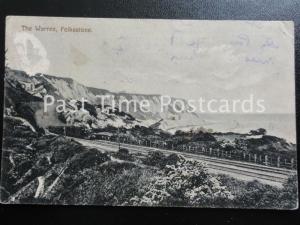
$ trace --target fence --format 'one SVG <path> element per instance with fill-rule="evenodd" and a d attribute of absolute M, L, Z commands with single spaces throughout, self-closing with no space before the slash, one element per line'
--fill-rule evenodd
<path fill-rule="evenodd" d="M 224 150 L 209 148 L 202 148 L 204 147 L 199 148 L 190 146 L 185 146 L 183 147 L 178 149 L 175 148 L 174 150 L 186 152 L 192 152 L 192 153 L 204 155 L 218 158 L 222 158 L 232 160 L 243 161 L 251 163 L 259 164 L 267 166 L 282 168 L 292 169 L 296 169 L 297 163 L 295 159 L 290 157 L 277 156 L 264 154 L 249 153 L 243 152 L 239 152 L 235 150 L 232 151 L 228 150 Z"/>
<path fill-rule="evenodd" d="M 131 140 L 127 138 L 121 137 L 120 139 L 120 143 L 124 143 L 129 144 L 141 146 L 158 148 L 161 149 L 172 150 L 180 152 L 184 152 L 191 153 L 213 157 L 218 158 L 241 161 L 263 165 L 273 167 L 283 168 L 290 169 L 297 169 L 297 160 L 292 157 L 276 156 L 272 155 L 262 154 L 247 153 L 234 150 L 225 150 L 210 148 L 191 146 L 193 145 L 183 145 L 174 147 L 173 145 L 169 145 L 164 142 L 152 142 L 148 140 Z M 113 137 L 103 137 L 99 140 L 105 140 L 109 141 L 118 142 L 118 139 Z"/>

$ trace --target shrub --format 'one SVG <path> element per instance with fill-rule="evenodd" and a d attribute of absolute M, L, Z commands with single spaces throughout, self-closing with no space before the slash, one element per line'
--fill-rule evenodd
<path fill-rule="evenodd" d="M 236 179 L 225 175 L 220 175 L 220 180 L 222 184 L 228 187 L 228 188 L 233 194 L 236 198 L 226 207 L 245 208 L 267 208 L 290 209 L 295 209 L 297 206 L 298 193 L 297 190 L 297 177 L 293 176 L 288 179 L 286 183 L 283 184 L 283 188 L 279 188 L 258 182 L 259 181 L 249 181 L 251 182 L 241 181 Z"/>
<path fill-rule="evenodd" d="M 122 160 L 133 161 L 134 159 L 132 155 L 130 155 L 129 150 L 125 148 L 121 148 L 116 154 L 114 154 L 115 157 L 120 159 Z"/>
<path fill-rule="evenodd" d="M 184 206 L 188 205 L 193 206 L 207 206 L 222 202 L 233 198 L 232 194 L 227 190 L 225 186 L 221 186 L 220 182 L 213 176 L 209 175 L 203 163 L 195 160 L 188 160 L 179 155 L 179 159 L 175 165 L 166 165 L 163 170 L 157 172 L 156 176 L 151 178 L 151 182 L 149 186 L 144 186 L 139 195 L 133 197 L 130 201 L 131 204 L 136 205 L 147 205 L 151 206 L 156 205 L 163 205 L 172 206 L 176 205 L 180 206 Z"/>
<path fill-rule="evenodd" d="M 279 206 L 280 208 L 289 209 L 293 209 L 297 208 L 298 204 L 298 182 L 297 175 L 292 175 L 283 186 L 283 188 L 280 192 L 279 198 L 278 198 L 280 203 Z"/>
<path fill-rule="evenodd" d="M 86 168 L 90 168 L 94 166 L 99 165 L 105 162 L 110 160 L 109 156 L 105 153 L 102 153 L 98 150 L 93 148 L 76 155 L 72 160 L 69 165 L 68 170 L 72 170 L 77 171 Z"/>
<path fill-rule="evenodd" d="M 161 168 L 165 166 L 166 158 L 166 157 L 162 152 L 158 151 L 152 151 L 150 152 L 149 152 L 147 156 L 144 160 L 144 164 L 151 166 L 156 166 Z"/>

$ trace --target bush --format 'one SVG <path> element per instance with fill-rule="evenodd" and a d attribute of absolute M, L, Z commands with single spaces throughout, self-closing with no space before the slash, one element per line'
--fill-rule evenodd
<path fill-rule="evenodd" d="M 166 165 L 173 165 L 178 164 L 176 163 L 180 161 L 180 157 L 176 154 L 174 153 L 166 157 L 165 162 Z"/>
<path fill-rule="evenodd" d="M 222 184 L 228 187 L 228 188 L 233 194 L 236 198 L 226 207 L 245 208 L 265 208 L 288 209 L 295 209 L 297 206 L 298 193 L 297 188 L 297 177 L 293 176 L 288 179 L 286 183 L 283 184 L 283 188 L 279 188 L 265 184 L 263 184 L 257 181 L 249 181 L 251 182 L 241 181 L 236 179 L 225 175 L 220 175 L 220 180 Z"/>
<path fill-rule="evenodd" d="M 115 157 L 120 159 L 123 160 L 129 161 L 133 161 L 134 159 L 132 155 L 130 155 L 129 150 L 125 148 L 121 148 L 116 154 L 114 154 Z"/>
<path fill-rule="evenodd" d="M 147 179 L 152 176 L 151 170 L 138 167 L 134 164 L 129 162 L 125 162 L 107 161 L 106 163 L 83 169 L 71 174 L 64 174 L 60 188 L 56 192 L 52 199 L 57 199 L 56 203 L 63 204 L 86 204 L 109 205 L 124 205 L 128 204 L 128 200 L 134 196 L 143 185 L 147 185 Z"/>
<path fill-rule="evenodd" d="M 44 150 L 53 153 L 51 160 L 54 163 L 64 162 L 68 159 L 76 154 L 81 153 L 86 150 L 82 145 L 74 141 L 66 139 L 66 138 L 60 136 L 52 139 L 47 142 L 48 141 L 44 142 L 45 143 L 43 144 L 48 143 L 48 145 L 41 148 Z"/>
<path fill-rule="evenodd" d="M 142 169 L 138 167 L 131 168 L 125 169 L 116 174 L 109 176 L 105 176 L 104 180 L 100 184 L 98 193 L 94 202 L 95 204 L 110 205 L 131 205 L 129 200 L 139 193 L 140 190 L 145 186 L 149 186 L 150 179 L 153 175 L 152 171 L 148 169 Z"/>
<path fill-rule="evenodd" d="M 280 192 L 279 199 L 280 204 L 279 206 L 280 208 L 289 209 L 296 209 L 298 205 L 298 180 L 297 175 L 293 175 L 295 176 L 291 176 L 283 186 L 283 188 Z"/>
<path fill-rule="evenodd" d="M 179 159 L 175 165 L 166 165 L 162 171 L 158 171 L 156 176 L 151 178 L 151 182 L 149 186 L 144 186 L 141 192 L 130 200 L 130 203 L 134 205 L 145 205 L 152 206 L 157 205 L 176 206 L 187 206 L 187 205 L 200 207 L 221 204 L 228 200 L 234 199 L 233 198 L 232 194 L 227 190 L 225 186 L 221 186 L 219 180 L 208 174 L 204 165 L 204 164 L 195 160 L 188 160 L 179 155 Z"/>
<path fill-rule="evenodd" d="M 76 171 L 81 170 L 85 168 L 90 168 L 103 163 L 110 160 L 109 156 L 105 153 L 102 153 L 98 150 L 93 148 L 88 150 L 87 150 L 79 154 L 78 154 L 72 159 L 68 168 L 68 171 Z"/>
<path fill-rule="evenodd" d="M 150 152 L 149 152 L 147 156 L 144 160 L 144 164 L 151 166 L 156 166 L 161 168 L 165 166 L 166 161 L 166 157 L 162 152 L 158 151 L 152 151 Z"/>
<path fill-rule="evenodd" d="M 249 134 L 252 135 L 265 135 L 267 131 L 265 130 L 267 129 L 261 128 L 260 128 L 256 130 L 250 130 Z"/>

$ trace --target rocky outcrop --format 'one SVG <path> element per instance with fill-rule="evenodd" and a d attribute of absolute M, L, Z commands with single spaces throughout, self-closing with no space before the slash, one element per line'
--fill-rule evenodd
<path fill-rule="evenodd" d="M 121 105 L 122 108 L 115 107 L 119 110 L 127 113 L 128 117 L 132 117 L 139 121 L 144 125 L 148 126 L 162 119 L 163 120 L 158 128 L 166 129 L 173 126 L 181 121 L 191 121 L 199 120 L 199 115 L 195 113 L 189 113 L 187 110 L 191 108 L 188 106 L 187 101 L 182 99 L 185 105 L 185 110 L 181 113 L 176 112 L 172 106 L 173 103 L 176 107 L 180 107 L 179 105 L 174 103 L 177 99 L 175 98 L 171 98 L 171 104 L 162 111 L 161 108 L 161 95 L 151 95 L 127 93 L 116 93 L 103 89 L 88 87 L 81 84 L 70 78 L 59 77 L 42 74 L 37 74 L 33 76 L 29 76 L 24 72 L 15 70 L 7 69 L 5 82 L 9 84 L 13 83 L 15 88 L 21 93 L 17 94 L 10 87 L 6 91 L 9 96 L 15 96 L 10 101 L 7 97 L 8 106 L 16 102 L 25 101 L 32 102 L 41 101 L 45 95 L 51 95 L 56 99 L 63 99 L 67 101 L 71 99 L 81 101 L 83 98 L 89 102 L 87 105 L 89 114 L 83 116 L 86 117 L 92 116 L 89 120 L 94 118 L 103 121 L 107 121 L 103 124 L 98 125 L 103 127 L 107 124 L 118 125 L 119 121 L 115 118 L 110 121 L 108 117 L 102 113 L 97 112 L 97 117 L 96 114 L 96 110 L 99 109 L 98 111 L 104 107 L 108 108 L 107 110 L 115 109 L 109 106 L 112 102 L 106 101 L 107 105 L 101 106 L 101 100 L 96 96 L 109 95 L 113 95 L 117 106 L 118 106 L 120 101 L 137 102 L 137 105 L 129 104 L 128 112 L 125 104 Z M 150 108 L 149 112 L 142 111 L 139 103 L 144 100 L 149 101 Z M 80 122 L 80 117 L 83 115 L 76 115 L 68 113 L 67 117 L 71 117 Z M 123 121 L 122 125 L 126 125 L 126 121 Z M 15 93 L 10 94 L 11 90 Z M 93 125 L 97 127 L 96 123 Z M 84 123 L 88 121 L 83 121 Z"/>

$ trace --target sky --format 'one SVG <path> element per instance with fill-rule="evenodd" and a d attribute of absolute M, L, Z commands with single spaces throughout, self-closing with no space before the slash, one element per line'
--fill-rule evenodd
<path fill-rule="evenodd" d="M 295 113 L 294 48 L 294 26 L 292 22 L 284 21 L 217 21 L 138 19 L 106 19 L 30 17 L 7 17 L 6 34 L 7 64 L 10 68 L 23 70 L 30 74 L 41 73 L 65 77 L 70 77 L 87 86 L 105 89 L 115 92 L 168 95 L 186 99 L 245 99 L 252 95 L 257 99 L 264 99 L 267 113 Z M 61 32 L 61 27 L 70 27 L 91 29 L 91 32 Z M 56 31 L 37 31 L 35 27 L 53 27 Z M 21 26 L 32 27 L 31 31 Z"/>

